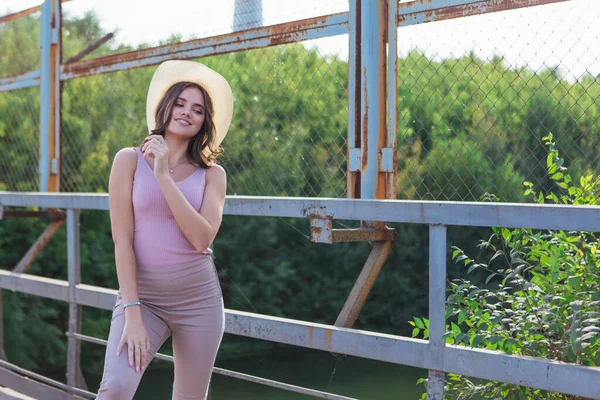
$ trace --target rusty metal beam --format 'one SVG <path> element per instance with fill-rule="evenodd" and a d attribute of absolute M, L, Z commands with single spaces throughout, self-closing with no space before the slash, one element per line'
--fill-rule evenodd
<path fill-rule="evenodd" d="M 37 399 L 54 400 L 79 400 L 87 398 L 95 398 L 96 394 L 70 387 L 62 383 L 4 361 L 0 361 L 0 381 L 6 386 L 15 389 L 20 393 Z"/>
<path fill-rule="evenodd" d="M 345 242 L 378 241 L 394 241 L 397 235 L 395 230 L 385 227 L 382 229 L 358 228 L 354 229 L 332 229 L 332 240 L 334 243 Z"/>
<path fill-rule="evenodd" d="M 13 13 L 5 15 L 1 17 L 0 18 L 0 23 L 12 21 L 35 13 L 41 10 L 41 5 L 38 6 L 35 6 L 30 8 Z M 61 0 L 62 4 L 67 2 L 71 0 Z"/>
<path fill-rule="evenodd" d="M 367 228 L 363 227 L 354 229 L 332 229 L 332 217 L 312 217 L 310 220 L 310 240 L 315 243 L 326 243 L 328 244 L 346 242 L 381 241 L 395 240 L 396 236 L 396 230 L 385 227 L 378 229 Z"/>
<path fill-rule="evenodd" d="M 66 216 L 64 212 L 60 210 L 48 209 L 49 210 L 36 211 L 14 210 L 3 210 L 0 207 L 0 220 L 8 218 L 40 218 L 52 220 L 64 220 Z"/>
<path fill-rule="evenodd" d="M 339 13 L 329 15 L 258 28 L 205 38 L 161 46 L 77 62 L 63 66 L 61 72 L 61 81 L 85 76 L 94 75 L 155 65 L 170 59 L 190 59 L 219 54 L 235 52 L 297 42 L 305 40 L 338 35 L 347 33 L 347 23 L 348 13 Z"/>
<path fill-rule="evenodd" d="M 398 4 L 397 24 L 399 27 L 451 19 L 459 18 L 515 9 L 549 4 L 563 2 L 573 0 L 450 0 L 434 2 L 430 0 L 418 0 L 410 2 Z"/>
<path fill-rule="evenodd" d="M 39 70 L 35 71 L 22 74 L 0 78 L 0 92 L 26 88 L 31 87 L 38 86 L 40 83 L 40 71 Z"/>
<path fill-rule="evenodd" d="M 78 61 L 87 55 L 91 53 L 114 37 L 114 33 L 110 32 L 101 38 L 95 41 L 89 45 L 83 50 L 77 54 L 69 58 L 68 60 L 64 61 L 64 64 L 69 64 Z"/>
<path fill-rule="evenodd" d="M 310 218 L 310 234 L 311 232 L 310 241 L 317 243 L 329 243 L 329 244 L 333 242 L 332 227 L 332 218 L 329 216 L 323 217 L 319 217 L 315 216 Z"/>
<path fill-rule="evenodd" d="M 45 248 L 51 239 L 58 230 L 64 223 L 64 219 L 60 220 L 52 221 L 46 229 L 42 233 L 28 251 L 25 255 L 19 262 L 12 271 L 16 273 L 22 273 L 28 270 L 41 251 Z"/>
<path fill-rule="evenodd" d="M 343 307 L 334 325 L 338 327 L 342 327 L 349 328 L 353 326 L 359 314 L 363 307 L 375 281 L 381 270 L 385 261 L 390 253 L 393 241 L 376 242 L 370 254 Z"/>

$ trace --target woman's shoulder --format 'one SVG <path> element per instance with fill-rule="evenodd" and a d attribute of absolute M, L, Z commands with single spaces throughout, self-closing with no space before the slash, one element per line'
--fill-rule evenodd
<path fill-rule="evenodd" d="M 113 161 L 113 165 L 117 165 L 121 167 L 126 167 L 135 168 L 137 164 L 138 157 L 136 148 L 128 147 L 122 149 L 117 152 L 115 156 Z"/>
<path fill-rule="evenodd" d="M 215 163 L 213 163 L 210 167 L 206 169 L 206 177 L 207 181 L 218 182 L 225 182 L 226 180 L 226 174 L 225 170 L 222 166 Z"/>

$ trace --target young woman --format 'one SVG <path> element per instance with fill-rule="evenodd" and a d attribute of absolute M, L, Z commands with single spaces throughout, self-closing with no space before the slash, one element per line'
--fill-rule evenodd
<path fill-rule="evenodd" d="M 159 66 L 150 83 L 146 110 L 149 135 L 140 147 L 123 149 L 115 156 L 109 182 L 109 203 L 117 273 L 120 291 L 113 313 L 105 360 L 104 373 L 97 398 L 106 400 L 119 399 L 132 399 L 145 369 L 166 338 L 172 336 L 175 370 L 172 399 L 205 399 L 216 355 L 224 331 L 224 319 L 222 295 L 212 257 L 210 246 L 220 226 L 226 191 L 226 173 L 215 161 L 221 150 L 220 145 L 230 125 L 233 107 L 232 90 L 222 76 L 202 64 L 189 61 L 167 61 Z"/>

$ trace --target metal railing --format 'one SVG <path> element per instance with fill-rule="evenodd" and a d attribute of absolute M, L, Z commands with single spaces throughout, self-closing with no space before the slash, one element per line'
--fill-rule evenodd
<path fill-rule="evenodd" d="M 490 203 L 357 200 L 305 198 L 233 197 L 226 198 L 225 215 L 313 218 L 317 217 L 350 220 L 381 220 L 393 222 L 429 225 L 429 305 L 430 339 L 424 340 L 301 321 L 227 309 L 226 314 L 225 332 L 232 334 L 302 347 L 422 368 L 430 370 L 428 399 L 442 399 L 444 390 L 443 381 L 444 373 L 453 373 L 600 400 L 600 368 L 453 345 L 447 345 L 442 338 L 445 330 L 447 226 L 451 225 L 585 231 L 600 231 L 600 206 L 567 206 Z M 67 212 L 69 282 L 0 270 L 0 288 L 69 302 L 68 370 L 74 382 L 79 360 L 75 345 L 80 339 L 102 344 L 102 339 L 83 337 L 79 331 L 81 315 L 77 307 L 86 306 L 112 310 L 117 291 L 79 283 L 79 210 L 108 210 L 108 196 L 101 194 L 49 194 L 0 192 L 0 204 L 4 207 L 33 207 L 63 209 Z M 323 398 L 338 399 L 346 397 L 295 387 L 282 383 L 226 372 L 216 369 L 214 373 L 221 373 Z"/>

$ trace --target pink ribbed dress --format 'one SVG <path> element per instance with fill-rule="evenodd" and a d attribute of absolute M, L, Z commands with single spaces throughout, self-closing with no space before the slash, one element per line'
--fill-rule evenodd
<path fill-rule="evenodd" d="M 137 259 L 136 279 L 142 317 L 150 343 L 147 354 L 146 368 L 166 338 L 172 336 L 175 371 L 172 400 L 206 399 L 209 384 L 216 356 L 224 330 L 224 309 L 221 289 L 210 249 L 200 252 L 193 247 L 180 230 L 152 170 L 143 157 L 140 150 L 136 149 L 138 161 L 134 178 L 132 200 L 134 211 L 134 251 Z M 106 353 L 104 372 L 97 399 L 104 400 L 132 400 L 141 378 L 141 373 L 128 365 L 128 348 L 126 344 L 120 355 L 116 356 L 116 350 L 123 334 L 126 322 L 122 298 L 119 293 L 113 312 Z M 206 170 L 201 168 L 176 185 L 194 208 L 199 211 L 202 204 L 205 185 Z"/>
<path fill-rule="evenodd" d="M 138 160 L 134 180 L 132 198 L 134 213 L 134 250 L 138 266 L 174 265 L 185 263 L 201 258 L 205 254 L 212 254 L 210 249 L 200 252 L 189 242 L 180 229 L 170 209 L 159 184 L 151 168 L 143 157 L 141 150 L 136 148 Z M 198 168 L 195 172 L 176 184 L 182 193 L 195 210 L 199 211 L 202 204 L 206 182 L 206 169 Z"/>

